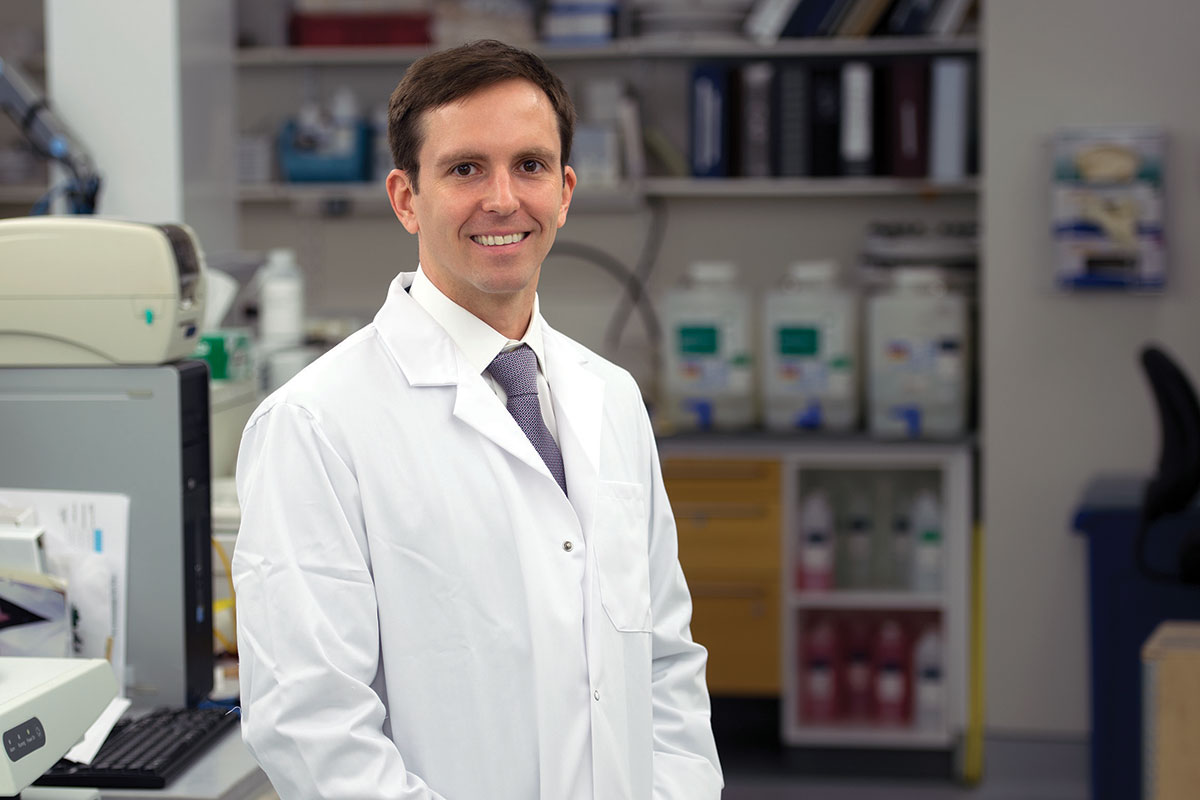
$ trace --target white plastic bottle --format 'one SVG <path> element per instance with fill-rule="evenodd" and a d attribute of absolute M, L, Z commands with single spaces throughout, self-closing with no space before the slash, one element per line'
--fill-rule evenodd
<path fill-rule="evenodd" d="M 915 496 L 911 518 L 914 539 L 912 565 L 912 590 L 918 592 L 938 592 L 942 589 L 944 567 L 943 534 L 941 512 L 937 498 L 933 492 L 924 488 Z"/>
<path fill-rule="evenodd" d="M 761 388 L 766 428 L 778 431 L 805 429 L 844 431 L 853 429 L 858 424 L 858 360 L 857 353 L 858 307 L 855 295 L 839 286 L 837 265 L 833 260 L 794 262 L 778 287 L 766 295 L 763 303 Z"/>
<path fill-rule="evenodd" d="M 267 262 L 261 269 L 259 277 L 259 340 L 262 351 L 267 354 L 280 350 L 302 345 L 304 341 L 305 321 L 304 279 L 293 250 L 285 248 L 276 248 L 269 252 Z"/>
<path fill-rule="evenodd" d="M 871 582 L 872 548 L 875 529 L 873 509 L 869 494 L 861 488 L 851 490 L 848 500 L 845 519 L 843 524 L 844 552 L 846 556 L 846 581 L 848 587 L 856 589 L 870 588 Z"/>
<path fill-rule="evenodd" d="M 916 727 L 926 730 L 938 730 L 945 724 L 945 698 L 943 674 L 943 651 L 940 633 L 936 626 L 930 625 L 921 635 L 917 641 L 914 651 L 914 723 Z"/>
<path fill-rule="evenodd" d="M 737 267 L 731 262 L 704 261 L 690 264 L 683 283 L 667 292 L 663 304 L 664 419 L 676 430 L 742 429 L 754 424 L 754 392 L 750 296 L 736 284 Z"/>
<path fill-rule="evenodd" d="M 910 589 L 912 574 L 913 540 L 912 515 L 912 492 L 897 482 L 893 491 L 891 517 L 888 523 L 886 585 L 896 589 Z"/>
<path fill-rule="evenodd" d="M 348 86 L 341 86 L 333 94 L 330 106 L 330 116 L 332 124 L 332 136 L 330 142 L 329 154 L 333 156 L 346 156 L 354 153 L 358 145 L 359 128 L 361 121 L 361 113 L 356 95 Z"/>
<path fill-rule="evenodd" d="M 951 438 L 965 433 L 968 383 L 968 323 L 967 302 L 963 293 L 953 290 L 940 270 L 928 267 L 895 268 L 889 287 L 872 295 L 868 301 L 868 349 L 870 430 L 880 437 Z"/>
<path fill-rule="evenodd" d="M 825 591 L 833 588 L 834 564 L 834 544 L 833 540 L 834 524 L 833 511 L 826 492 L 821 489 L 814 489 L 807 494 L 801 505 L 799 533 L 796 558 L 796 587 L 804 591 Z"/>

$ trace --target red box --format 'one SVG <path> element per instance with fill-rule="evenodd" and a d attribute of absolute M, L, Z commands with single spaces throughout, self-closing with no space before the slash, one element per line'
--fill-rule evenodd
<path fill-rule="evenodd" d="M 373 45 L 427 45 L 431 43 L 430 27 L 431 15 L 427 13 L 383 14 L 372 13 L 354 14 L 341 14 L 293 13 L 290 23 L 290 41 L 295 46 L 350 46 Z"/>

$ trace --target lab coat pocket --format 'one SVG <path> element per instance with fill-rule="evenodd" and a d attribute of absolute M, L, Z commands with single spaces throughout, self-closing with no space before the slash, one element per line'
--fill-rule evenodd
<path fill-rule="evenodd" d="M 651 629 L 648 547 L 648 513 L 645 500 L 645 489 L 641 484 L 607 481 L 599 483 L 596 511 L 596 522 L 592 545 L 595 556 L 602 603 L 615 629 L 627 632 L 645 632 Z"/>

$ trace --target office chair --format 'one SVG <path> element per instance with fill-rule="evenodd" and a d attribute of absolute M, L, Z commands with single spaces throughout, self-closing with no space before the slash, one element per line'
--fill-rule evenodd
<path fill-rule="evenodd" d="M 1135 557 L 1139 571 L 1151 580 L 1200 586 L 1200 528 L 1186 531 L 1180 546 L 1176 572 L 1166 571 L 1150 563 L 1147 552 L 1151 529 L 1155 522 L 1168 515 L 1179 513 L 1189 506 L 1200 488 L 1200 403 L 1188 377 L 1170 356 L 1156 345 L 1147 345 L 1141 352 L 1140 361 L 1153 393 L 1159 414 L 1161 445 L 1157 472 L 1147 485 L 1144 494 L 1139 527 L 1135 541 Z"/>

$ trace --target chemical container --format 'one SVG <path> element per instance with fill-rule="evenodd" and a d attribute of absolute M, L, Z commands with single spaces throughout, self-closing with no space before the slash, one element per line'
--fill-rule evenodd
<path fill-rule="evenodd" d="M 781 284 L 764 298 L 761 339 L 762 367 L 761 376 L 765 426 L 773 431 L 815 429 L 842 431 L 853 429 L 858 424 L 858 306 L 855 294 L 839 285 L 836 263 L 831 261 L 809 261 L 792 264 Z"/>
<path fill-rule="evenodd" d="M 887 286 L 872 294 L 867 304 L 870 432 L 880 437 L 951 438 L 966 432 L 968 379 L 968 310 L 965 295 L 952 287 L 942 271 L 935 268 L 907 267 L 895 269 Z"/>
<path fill-rule="evenodd" d="M 698 262 L 691 264 L 681 284 L 667 292 L 662 308 L 663 322 L 664 418 L 670 429 L 681 430 L 740 429 L 754 424 L 754 388 L 751 335 L 751 310 L 749 294 L 736 284 L 737 268 L 730 262 Z"/>

